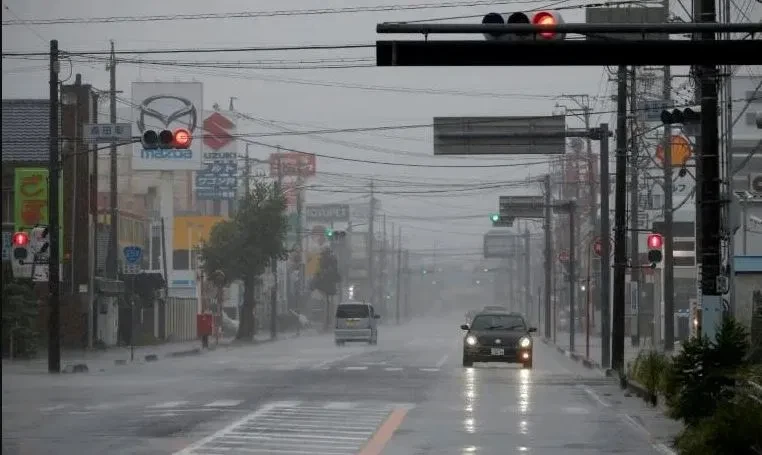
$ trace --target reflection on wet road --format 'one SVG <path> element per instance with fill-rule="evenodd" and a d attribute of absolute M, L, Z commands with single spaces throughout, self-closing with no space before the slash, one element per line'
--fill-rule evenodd
<path fill-rule="evenodd" d="M 107 369 L 83 375 L 40 376 L 15 368 L 3 368 L 3 454 L 162 454 L 393 455 L 530 454 L 551 455 L 671 453 L 664 445 L 676 425 L 634 400 L 626 399 L 616 385 L 596 372 L 582 368 L 535 337 L 533 370 L 523 370 L 518 365 L 480 364 L 465 368 L 461 365 L 463 332 L 459 328 L 463 315 L 416 320 L 399 326 L 381 326 L 378 346 L 361 345 L 334 346 L 332 336 L 309 336 L 262 345 L 211 352 L 201 356 Z"/>

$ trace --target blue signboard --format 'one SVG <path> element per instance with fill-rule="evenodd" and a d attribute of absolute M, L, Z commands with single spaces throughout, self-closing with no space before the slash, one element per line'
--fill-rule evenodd
<path fill-rule="evenodd" d="M 6 261 L 10 260 L 10 252 L 12 248 L 12 232 L 8 231 L 2 231 L 2 261 Z"/>
<path fill-rule="evenodd" d="M 124 258 L 126 263 L 130 265 L 139 264 L 141 260 L 142 256 L 142 248 L 138 246 L 128 246 L 123 249 Z"/>
<path fill-rule="evenodd" d="M 236 153 L 230 152 L 206 152 L 204 155 L 204 168 L 196 173 L 196 192 L 198 200 L 212 200 L 235 199 L 237 190 L 238 180 L 238 175 L 237 158 Z"/>

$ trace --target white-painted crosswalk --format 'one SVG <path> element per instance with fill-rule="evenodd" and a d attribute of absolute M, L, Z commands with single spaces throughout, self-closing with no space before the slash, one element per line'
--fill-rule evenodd
<path fill-rule="evenodd" d="M 409 409 L 411 405 L 404 403 L 391 404 L 385 403 L 279 401 L 269 403 L 237 420 L 226 427 L 178 452 L 173 455 L 214 455 L 222 453 L 231 453 L 297 455 L 342 455 L 357 454 L 392 413 L 398 409 Z"/>

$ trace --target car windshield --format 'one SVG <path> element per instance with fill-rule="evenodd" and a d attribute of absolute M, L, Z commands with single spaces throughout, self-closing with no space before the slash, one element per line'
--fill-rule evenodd
<path fill-rule="evenodd" d="M 485 309 L 487 311 L 506 311 L 508 310 L 504 307 L 498 306 L 486 306 Z"/>
<path fill-rule="evenodd" d="M 525 322 L 521 316 L 513 315 L 478 315 L 473 321 L 471 328 L 473 330 L 525 330 L 526 328 Z"/>
<path fill-rule="evenodd" d="M 339 318 L 369 318 L 369 309 L 367 305 L 359 304 L 343 304 L 338 306 L 336 317 Z"/>

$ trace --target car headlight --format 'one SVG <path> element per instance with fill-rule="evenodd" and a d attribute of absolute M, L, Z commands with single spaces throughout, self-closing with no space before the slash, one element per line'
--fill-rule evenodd
<path fill-rule="evenodd" d="M 465 340 L 466 344 L 473 346 L 477 344 L 477 340 L 476 337 L 472 336 L 467 336 Z"/>
<path fill-rule="evenodd" d="M 528 337 L 524 337 L 519 340 L 519 346 L 523 348 L 527 348 L 527 347 L 531 346 L 531 339 Z"/>

